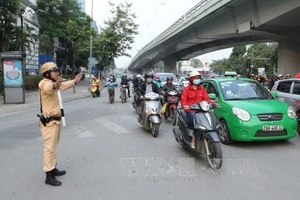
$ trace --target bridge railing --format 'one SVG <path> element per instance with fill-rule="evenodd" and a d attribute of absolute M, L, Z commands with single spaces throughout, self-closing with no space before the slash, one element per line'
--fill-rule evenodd
<path fill-rule="evenodd" d="M 153 47 L 157 42 L 162 40 L 163 39 L 167 36 L 169 36 L 168 34 L 173 31 L 176 30 L 184 24 L 190 19 L 188 18 L 192 18 L 194 13 L 200 9 L 204 9 L 203 10 L 202 12 L 206 11 L 211 5 L 208 5 L 208 3 L 212 1 L 217 2 L 221 0 L 201 0 L 200 2 L 193 7 L 177 20 L 170 26 L 160 34 L 142 48 L 138 53 L 132 60 L 134 60 L 142 54 Z"/>

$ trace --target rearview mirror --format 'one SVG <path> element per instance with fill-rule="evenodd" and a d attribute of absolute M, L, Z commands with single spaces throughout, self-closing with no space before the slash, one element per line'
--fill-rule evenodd
<path fill-rule="evenodd" d="M 216 100 L 216 94 L 214 93 L 209 93 L 209 98 L 212 100 Z"/>
<path fill-rule="evenodd" d="M 274 97 L 275 98 L 277 99 L 278 97 L 278 93 L 276 92 L 271 92 L 271 93 Z"/>

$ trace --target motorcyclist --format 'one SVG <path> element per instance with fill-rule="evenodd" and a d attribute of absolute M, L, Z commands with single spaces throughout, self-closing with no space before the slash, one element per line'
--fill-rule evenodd
<path fill-rule="evenodd" d="M 167 100 L 167 92 L 173 91 L 177 91 L 178 93 L 178 91 L 173 83 L 173 77 L 169 76 L 166 78 L 166 83 L 164 84 L 162 88 L 162 92 L 165 97 L 165 103 Z"/>
<path fill-rule="evenodd" d="M 115 82 L 113 77 L 112 76 L 110 77 L 108 82 L 106 82 L 105 87 L 109 87 L 111 89 L 107 90 L 109 91 L 109 95 L 111 95 L 115 96 L 114 92 L 115 86 L 116 88 L 118 84 L 116 83 Z"/>
<path fill-rule="evenodd" d="M 133 81 L 133 87 L 134 93 L 137 95 L 134 95 L 134 99 L 133 104 L 135 104 L 138 99 L 137 100 L 138 96 L 136 93 L 136 92 L 140 85 L 143 81 L 142 82 L 142 78 L 140 74 L 137 74 L 134 80 Z"/>
<path fill-rule="evenodd" d="M 133 89 L 136 90 L 140 85 L 143 81 L 142 80 L 142 76 L 139 74 L 137 74 L 135 79 L 133 81 Z"/>
<path fill-rule="evenodd" d="M 153 83 L 154 83 L 160 88 L 164 87 L 163 86 L 161 80 L 160 82 L 160 78 L 158 74 L 154 74 L 153 76 L 154 78 L 153 79 Z"/>
<path fill-rule="evenodd" d="M 98 98 L 100 95 L 100 90 L 99 92 L 100 84 L 100 80 L 95 76 L 94 75 L 91 83 L 91 92 L 94 98 L 95 97 L 97 96 Z"/>
<path fill-rule="evenodd" d="M 129 83 L 129 79 L 128 79 L 126 74 L 123 74 L 121 78 L 121 82 L 120 85 L 126 85 L 126 88 L 128 93 L 128 97 L 130 97 L 130 94 L 129 85 L 130 87 Z"/>
<path fill-rule="evenodd" d="M 204 87 L 200 85 L 201 79 L 201 74 L 197 71 L 193 71 L 190 75 L 190 80 L 188 86 L 184 88 L 184 89 L 181 95 L 181 105 L 184 110 L 185 110 L 187 117 L 188 123 L 187 121 L 189 127 L 193 127 L 194 125 L 193 121 L 195 115 L 195 111 L 190 109 L 190 105 L 195 104 L 203 100 L 207 101 L 209 103 L 215 103 L 209 97 L 207 92 Z M 195 148 L 195 132 L 193 132 L 192 140 L 191 145 L 192 148 Z"/>
<path fill-rule="evenodd" d="M 161 94 L 161 90 L 160 89 L 157 85 L 153 83 L 154 76 L 152 72 L 148 72 L 144 74 L 145 81 L 141 83 L 136 92 L 138 92 L 137 93 L 139 97 L 138 105 L 137 106 L 141 108 L 141 112 L 139 114 L 140 119 L 143 115 L 143 104 L 141 104 L 141 102 L 144 98 L 144 95 L 148 93 L 155 92 L 153 93 Z"/>
<path fill-rule="evenodd" d="M 173 91 L 174 91 L 178 92 L 178 97 L 179 95 L 179 93 L 177 89 L 176 88 L 174 84 L 173 86 L 173 77 L 169 76 L 166 79 L 166 83 L 163 85 L 162 90 L 163 91 L 161 91 L 164 96 L 164 102 L 161 102 L 162 105 L 164 105 L 164 103 L 167 103 L 168 93 L 168 92 Z M 167 118 L 166 113 L 165 114 L 165 118 Z"/>

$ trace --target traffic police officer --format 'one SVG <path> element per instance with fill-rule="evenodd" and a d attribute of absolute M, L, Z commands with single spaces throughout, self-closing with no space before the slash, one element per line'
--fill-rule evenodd
<path fill-rule="evenodd" d="M 59 69 L 54 62 L 47 62 L 41 67 L 40 71 L 44 78 L 38 83 L 40 93 L 40 97 L 41 121 L 40 126 L 44 144 L 44 163 L 43 170 L 46 174 L 46 178 L 45 183 L 54 186 L 60 186 L 61 182 L 54 177 L 63 175 L 67 172 L 63 170 L 59 171 L 56 167 L 56 161 L 57 163 L 56 154 L 57 146 L 59 141 L 61 129 L 61 125 L 60 121 L 62 116 L 57 91 L 58 89 L 61 90 L 67 89 L 75 85 L 80 80 L 82 75 L 81 73 L 76 76 L 74 80 L 70 80 L 62 83 L 63 79 L 59 75 L 58 71 Z"/>

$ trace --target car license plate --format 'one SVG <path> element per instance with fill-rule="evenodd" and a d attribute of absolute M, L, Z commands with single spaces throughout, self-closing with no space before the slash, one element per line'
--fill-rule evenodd
<path fill-rule="evenodd" d="M 283 125 L 263 125 L 262 130 L 265 131 L 282 131 L 284 129 Z"/>

